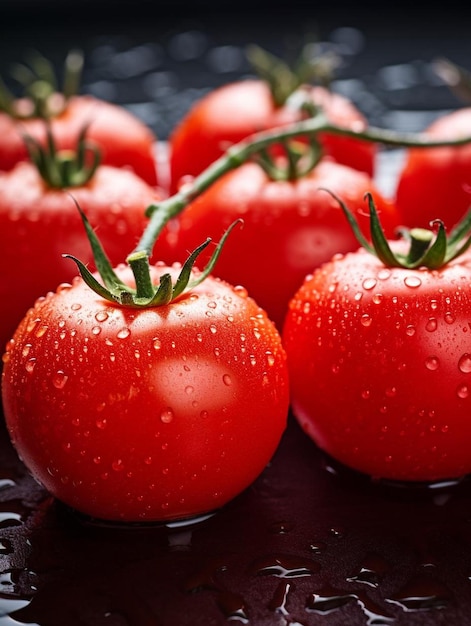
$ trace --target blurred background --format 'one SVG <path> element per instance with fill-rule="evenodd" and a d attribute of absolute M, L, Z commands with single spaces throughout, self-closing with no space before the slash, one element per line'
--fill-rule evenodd
<path fill-rule="evenodd" d="M 342 59 L 332 88 L 350 97 L 374 125 L 409 130 L 421 130 L 435 115 L 462 105 L 432 70 L 432 60 L 443 55 L 471 70 L 470 44 L 467 11 L 453 2 L 447 2 L 446 8 L 434 9 L 431 5 L 401 2 L 389 3 L 305 2 L 298 0 L 273 4 L 265 0 L 239 0 L 235 2 L 204 0 L 190 3 L 177 0 L 0 0 L 0 75 L 8 84 L 10 67 L 14 62 L 24 62 L 28 51 L 36 49 L 60 67 L 68 51 L 73 48 L 80 48 L 86 55 L 82 91 L 126 106 L 138 115 L 164 140 L 192 102 L 215 86 L 249 75 L 252 71 L 245 55 L 246 44 L 255 43 L 286 59 L 303 41 L 315 41 L 324 49 L 334 50 Z"/>

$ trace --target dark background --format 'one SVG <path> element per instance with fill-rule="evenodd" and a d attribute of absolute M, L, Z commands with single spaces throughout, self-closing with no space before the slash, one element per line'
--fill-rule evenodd
<path fill-rule="evenodd" d="M 305 2 L 298 0 L 274 4 L 265 0 L 240 0 L 233 2 L 206 0 L 190 3 L 179 0 L 124 0 L 0 0 L 0 75 L 9 83 L 8 75 L 11 63 L 23 61 L 28 50 L 36 49 L 60 67 L 68 50 L 78 47 L 85 53 L 85 67 L 82 90 L 129 107 L 153 128 L 161 139 L 165 139 L 192 102 L 214 86 L 245 76 L 252 71 L 243 53 L 247 44 L 256 43 L 285 58 L 294 47 L 309 37 L 340 51 L 343 60 L 334 88 L 350 96 L 374 124 L 419 131 L 434 115 L 461 104 L 431 71 L 431 60 L 443 55 L 471 69 L 468 11 L 460 4 L 447 1 L 446 8 L 414 3 L 352 2 Z"/>

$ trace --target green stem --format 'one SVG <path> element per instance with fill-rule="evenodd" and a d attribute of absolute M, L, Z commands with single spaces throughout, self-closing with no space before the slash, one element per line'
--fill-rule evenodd
<path fill-rule="evenodd" d="M 314 136 L 322 132 L 386 145 L 392 147 L 408 147 L 423 148 L 459 146 L 471 143 L 471 136 L 450 140 L 431 140 L 425 133 L 403 133 L 381 128 L 367 127 L 362 132 L 331 124 L 323 112 L 319 112 L 313 117 L 291 125 L 255 134 L 229 148 L 226 153 L 214 162 L 190 183 L 184 186 L 179 192 L 157 204 L 150 206 L 147 211 L 150 220 L 134 252 L 145 251 L 150 258 L 155 243 L 160 233 L 169 220 L 176 216 L 192 201 L 207 189 L 220 177 L 244 163 L 257 153 L 276 143 L 303 136 Z"/>

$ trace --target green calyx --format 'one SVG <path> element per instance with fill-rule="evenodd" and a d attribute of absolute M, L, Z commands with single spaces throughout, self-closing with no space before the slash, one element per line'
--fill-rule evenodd
<path fill-rule="evenodd" d="M 248 59 L 258 76 L 268 84 L 276 107 L 284 106 L 290 96 L 302 86 L 312 82 L 326 86 L 331 83 L 334 71 L 339 64 L 339 58 L 334 53 L 321 52 L 319 46 L 315 44 L 308 44 L 303 47 L 295 62 L 291 65 L 274 55 L 256 45 L 247 46 L 246 53 Z"/>
<path fill-rule="evenodd" d="M 100 283 L 80 260 L 68 253 L 62 256 L 72 259 L 76 264 L 80 274 L 85 282 L 93 291 L 106 300 L 119 305 L 134 308 L 147 308 L 165 305 L 175 300 L 185 292 L 195 287 L 205 280 L 212 270 L 216 262 L 228 236 L 237 223 L 243 223 L 240 219 L 235 221 L 225 233 L 213 253 L 204 269 L 195 276 L 192 271 L 198 257 L 207 247 L 211 242 L 210 237 L 194 250 L 189 256 L 183 265 L 177 278 L 174 283 L 171 276 L 168 272 L 160 276 L 158 285 L 153 284 L 150 272 L 149 255 L 145 250 L 138 250 L 130 254 L 127 259 L 134 276 L 136 288 L 131 288 L 120 279 L 115 272 L 98 238 L 81 208 L 77 205 L 91 246 L 96 266 L 103 283 Z"/>
<path fill-rule="evenodd" d="M 23 136 L 32 162 L 36 167 L 41 177 L 50 188 L 59 189 L 64 189 L 82 186 L 91 180 L 95 173 L 101 159 L 100 153 L 97 147 L 86 141 L 86 133 L 88 128 L 84 127 L 79 134 L 77 141 L 77 146 L 75 150 L 58 150 L 56 146 L 50 125 L 46 121 L 46 144 L 42 144 L 28 135 Z"/>
<path fill-rule="evenodd" d="M 306 176 L 315 168 L 322 156 L 323 152 L 320 142 L 314 137 L 310 137 L 308 143 L 304 143 L 298 140 L 281 142 L 280 145 L 284 152 L 285 158 L 281 159 L 277 158 L 267 149 L 263 149 L 252 158 L 266 173 L 271 180 L 278 181 L 294 181 Z"/>
<path fill-rule="evenodd" d="M 36 118 L 50 119 L 62 113 L 66 107 L 69 99 L 78 92 L 83 65 L 83 55 L 78 51 L 71 51 L 66 58 L 64 66 L 64 74 L 62 87 L 60 87 L 52 64 L 39 53 L 32 54 L 28 64 L 17 64 L 12 67 L 11 76 L 23 87 L 23 94 L 17 98 L 0 79 L 0 110 L 12 117 L 21 120 Z"/>
<path fill-rule="evenodd" d="M 360 245 L 372 254 L 376 256 L 388 267 L 399 267 L 411 269 L 422 267 L 430 269 L 439 269 L 464 253 L 471 245 L 471 209 L 448 235 L 442 220 L 434 220 L 431 225 L 436 226 L 436 231 L 421 228 L 407 229 L 401 229 L 399 233 L 401 237 L 409 242 L 409 249 L 404 253 L 392 250 L 382 228 L 376 208 L 371 194 L 367 193 L 365 197 L 368 199 L 370 223 L 371 244 L 364 236 L 354 215 L 342 200 L 330 192 L 326 190 L 338 201 Z"/>

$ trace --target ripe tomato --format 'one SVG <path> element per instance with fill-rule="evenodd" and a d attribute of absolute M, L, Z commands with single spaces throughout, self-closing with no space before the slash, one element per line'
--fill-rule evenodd
<path fill-rule="evenodd" d="M 77 137 L 84 126 L 88 126 L 87 138 L 99 147 L 103 163 L 117 167 L 125 167 L 130 169 L 152 186 L 157 186 L 157 177 L 155 155 L 156 136 L 141 120 L 122 107 L 88 95 L 78 95 L 69 99 L 63 111 L 57 116 L 50 120 L 53 133 L 58 149 L 75 149 Z M 6 113 L 0 111 L 0 170 L 9 171 L 20 161 L 29 159 L 23 137 L 25 133 L 36 139 L 44 142 L 45 136 L 44 120 L 36 117 L 18 120 Z"/>
<path fill-rule="evenodd" d="M 145 309 L 128 308 L 108 302 L 91 291 L 80 278 L 37 301 L 19 326 L 5 354 L 2 385 L 5 417 L 15 448 L 31 472 L 55 497 L 77 510 L 94 518 L 123 521 L 150 521 L 182 518 L 217 509 L 241 492 L 255 479 L 273 455 L 285 427 L 288 407 L 288 385 L 286 359 L 279 334 L 263 312 L 243 289 L 237 289 L 211 276 L 169 304 Z M 173 268 L 152 266 L 153 280 L 167 271 L 176 274 Z M 132 275 L 129 268 L 117 269 L 120 278 L 132 285 Z"/>
<path fill-rule="evenodd" d="M 468 254 L 451 262 L 440 269 L 387 267 L 376 257 L 361 249 L 343 256 L 338 255 L 307 278 L 292 300 L 283 333 L 290 374 L 292 408 L 303 429 L 326 452 L 345 465 L 378 478 L 412 481 L 432 481 L 460 477 L 471 472 L 471 403 L 471 339 L 469 321 L 471 298 L 471 258 Z"/>
<path fill-rule="evenodd" d="M 359 215 L 362 225 L 368 226 L 368 217 L 365 211 L 364 195 L 368 190 L 374 194 L 385 225 L 391 236 L 397 224 L 395 206 L 380 194 L 371 178 L 365 174 L 324 157 L 309 174 L 294 181 L 274 181 L 256 163 L 247 163 L 216 181 L 209 189 L 187 206 L 185 210 L 167 226 L 156 246 L 160 259 L 182 261 L 207 235 L 217 240 L 235 219 L 243 218 L 244 227 L 225 243 L 225 252 L 218 261 L 215 273 L 232 284 L 243 284 L 281 330 L 289 301 L 306 275 L 337 252 L 344 252 L 358 248 L 358 243 L 337 202 L 327 193 L 318 189 L 324 187 L 343 197 Z"/>
<path fill-rule="evenodd" d="M 452 229 L 471 205 L 471 144 L 458 147 L 448 147 L 407 150 L 404 166 L 399 176 L 396 193 L 396 203 L 404 224 L 411 226 L 420 226 L 428 228 L 430 221 L 439 218 L 443 219 L 448 229 Z M 468 135 L 471 128 L 471 107 L 461 109 L 438 118 L 426 131 L 431 139 L 453 139 Z"/>
<path fill-rule="evenodd" d="M 299 121 L 303 115 L 299 108 L 299 98 L 304 91 L 295 92 L 284 105 L 276 108 L 268 84 L 261 80 L 244 80 L 228 84 L 214 90 L 197 102 L 175 128 L 169 139 L 171 192 L 177 190 L 182 177 L 189 175 L 196 176 L 215 160 L 231 145 L 240 141 L 257 132 Z M 322 134 L 320 138 L 326 154 L 331 155 L 336 161 L 372 175 L 376 148 L 373 143 L 336 135 Z M 309 96 L 315 104 L 322 107 L 330 121 L 339 125 L 362 131 L 367 125 L 364 117 L 349 100 L 338 94 L 333 93 L 320 86 L 306 88 Z"/>
<path fill-rule="evenodd" d="M 3 267 L 0 283 L 0 317 L 2 321 L 0 339 L 2 348 L 12 335 L 18 323 L 37 297 L 44 295 L 62 282 L 69 281 L 78 273 L 71 261 L 62 258 L 62 254 L 69 252 L 92 264 L 93 258 L 78 210 L 71 196 L 75 198 L 93 225 L 98 231 L 107 252 L 113 263 L 121 262 L 134 248 L 147 222 L 144 212 L 148 205 L 158 199 L 157 191 L 132 172 L 109 166 L 99 166 L 91 180 L 83 186 L 63 189 L 51 189 L 43 180 L 33 164 L 27 161 L 18 163 L 12 171 L 0 173 L 0 257 Z"/>

